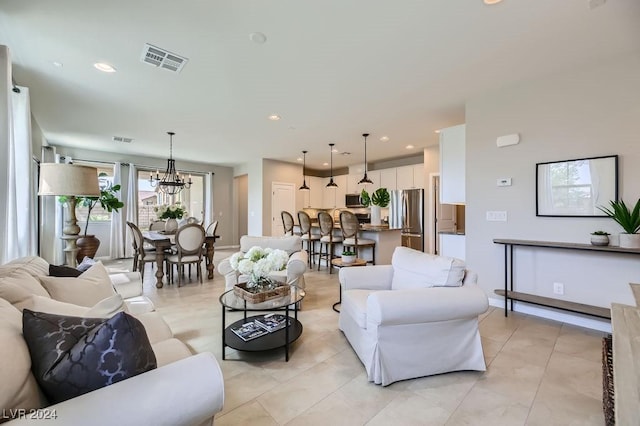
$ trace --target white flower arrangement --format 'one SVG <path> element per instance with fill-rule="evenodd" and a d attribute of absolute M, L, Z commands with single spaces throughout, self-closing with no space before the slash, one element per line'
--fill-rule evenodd
<path fill-rule="evenodd" d="M 182 219 L 183 216 L 187 216 L 187 212 L 184 207 L 179 202 L 171 205 L 161 205 L 154 207 L 154 211 L 156 212 L 159 219 L 167 219 L 171 218 L 176 219 Z"/>
<path fill-rule="evenodd" d="M 265 248 L 254 246 L 249 249 L 246 253 L 238 252 L 232 255 L 230 259 L 230 266 L 241 274 L 250 276 L 250 283 L 256 284 L 268 277 L 271 272 L 285 269 L 289 256 L 286 251 L 277 249 Z"/>

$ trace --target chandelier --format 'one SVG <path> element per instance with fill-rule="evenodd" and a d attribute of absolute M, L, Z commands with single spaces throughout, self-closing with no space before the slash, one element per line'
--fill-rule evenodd
<path fill-rule="evenodd" d="M 155 178 L 151 172 L 149 180 L 152 187 L 158 186 L 159 190 L 166 194 L 171 195 L 177 194 L 185 188 L 189 189 L 192 184 L 191 174 L 187 182 L 181 177 L 175 167 L 175 161 L 172 157 L 172 140 L 175 133 L 173 132 L 166 132 L 170 137 L 170 155 L 167 161 L 167 168 L 162 178 L 160 178 L 158 169 L 156 172 Z"/>

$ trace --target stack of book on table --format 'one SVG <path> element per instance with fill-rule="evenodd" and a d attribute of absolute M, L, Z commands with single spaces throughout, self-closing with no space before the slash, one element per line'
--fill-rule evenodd
<path fill-rule="evenodd" d="M 231 330 L 243 340 L 246 341 L 252 340 L 267 334 L 281 329 L 286 326 L 286 316 L 281 314 L 267 314 L 254 317 L 253 321 L 252 321 L 232 327 Z"/>

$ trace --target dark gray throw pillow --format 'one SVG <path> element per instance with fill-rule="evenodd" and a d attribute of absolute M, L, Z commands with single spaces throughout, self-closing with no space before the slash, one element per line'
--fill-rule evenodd
<path fill-rule="evenodd" d="M 83 272 L 71 267 L 66 266 L 62 265 L 53 265 L 49 264 L 49 276 L 56 277 L 76 277 L 80 276 Z"/>
<path fill-rule="evenodd" d="M 32 370 L 42 390 L 52 404 L 60 402 L 137 375 L 156 368 L 157 364 L 155 356 L 142 323 L 128 314 L 121 312 L 107 319 L 73 317 L 23 310 L 23 334 L 31 355 Z"/>

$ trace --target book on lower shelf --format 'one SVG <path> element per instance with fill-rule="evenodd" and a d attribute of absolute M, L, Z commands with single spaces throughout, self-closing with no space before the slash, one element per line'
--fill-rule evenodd
<path fill-rule="evenodd" d="M 240 324 L 236 326 L 231 327 L 231 331 L 234 333 L 244 341 L 249 341 L 267 334 L 270 332 L 259 325 L 254 321 L 251 321 L 246 323 Z"/>
<path fill-rule="evenodd" d="M 283 328 L 287 325 L 287 319 L 289 319 L 289 326 L 291 324 L 289 317 L 285 315 L 279 314 L 267 314 L 255 317 L 254 320 L 257 324 L 259 326 L 263 328 L 269 332 L 273 332 L 279 330 Z"/>

